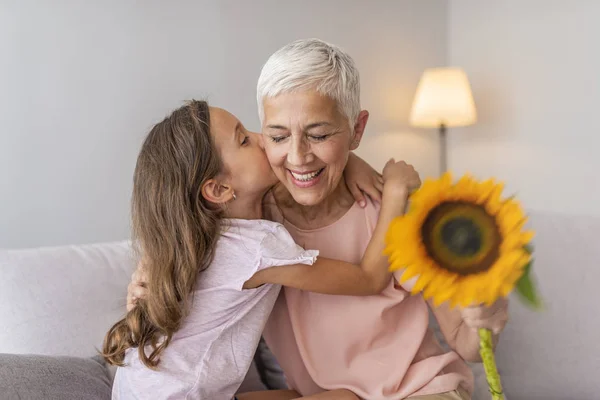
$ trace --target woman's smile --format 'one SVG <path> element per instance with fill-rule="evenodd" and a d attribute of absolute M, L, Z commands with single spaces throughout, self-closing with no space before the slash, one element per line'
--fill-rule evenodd
<path fill-rule="evenodd" d="M 315 170 L 304 172 L 288 169 L 287 170 L 292 181 L 296 186 L 302 188 L 306 188 L 317 185 L 319 182 L 325 167 Z"/>

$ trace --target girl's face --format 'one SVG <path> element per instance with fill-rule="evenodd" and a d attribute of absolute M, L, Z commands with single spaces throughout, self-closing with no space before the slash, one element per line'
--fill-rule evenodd
<path fill-rule="evenodd" d="M 261 135 L 256 133 L 247 131 L 238 119 L 226 110 L 210 106 L 210 130 L 223 161 L 226 175 L 237 196 L 261 196 L 278 182 L 269 164 L 265 154 Z"/>

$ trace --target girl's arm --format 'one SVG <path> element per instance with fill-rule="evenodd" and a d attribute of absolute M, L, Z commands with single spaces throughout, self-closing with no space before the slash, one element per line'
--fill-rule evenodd
<path fill-rule="evenodd" d="M 379 293 L 390 283 L 391 275 L 388 271 L 388 258 L 384 255 L 385 235 L 392 220 L 405 212 L 408 196 L 411 190 L 420 185 L 420 179 L 412 166 L 401 161 L 397 163 L 392 160 L 386 164 L 383 172 L 384 182 L 383 199 L 378 221 L 375 230 L 361 262 L 360 266 L 340 261 L 323 258 L 318 258 L 314 265 L 307 265 L 299 264 L 273 267 L 261 270 L 254 275 L 245 283 L 244 288 L 255 288 L 267 283 L 283 285 L 309 291 L 327 294 L 348 295 L 371 295 Z"/>
<path fill-rule="evenodd" d="M 336 295 L 343 295 L 366 296 L 380 293 L 386 286 L 378 283 L 384 281 L 377 276 L 390 276 L 387 272 L 387 262 L 381 267 L 381 272 L 372 274 L 366 271 L 360 266 L 336 260 L 319 257 L 313 265 L 297 264 L 271 267 L 258 272 L 245 282 L 243 289 L 252 289 L 267 283 L 281 285 L 312 292 Z"/>

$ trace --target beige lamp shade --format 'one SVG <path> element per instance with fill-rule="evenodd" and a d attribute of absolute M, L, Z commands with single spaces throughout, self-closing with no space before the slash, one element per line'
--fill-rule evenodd
<path fill-rule="evenodd" d="M 443 124 L 447 127 L 465 126 L 475 123 L 477 118 L 475 105 L 466 73 L 460 68 L 446 67 L 448 68 L 433 68 L 425 70 L 418 85 L 410 116 L 410 125 L 421 127 L 439 127 Z"/>

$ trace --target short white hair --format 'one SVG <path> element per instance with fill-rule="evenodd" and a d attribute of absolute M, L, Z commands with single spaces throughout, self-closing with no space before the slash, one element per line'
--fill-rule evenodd
<path fill-rule="evenodd" d="M 340 111 L 349 121 L 352 130 L 360 112 L 360 80 L 359 73 L 352 58 L 338 47 L 318 39 L 301 39 L 288 44 L 276 51 L 263 66 L 257 85 L 257 98 L 260 121 L 264 122 L 264 99 L 287 93 L 309 90 L 315 90 L 319 93 L 335 100 Z"/>

